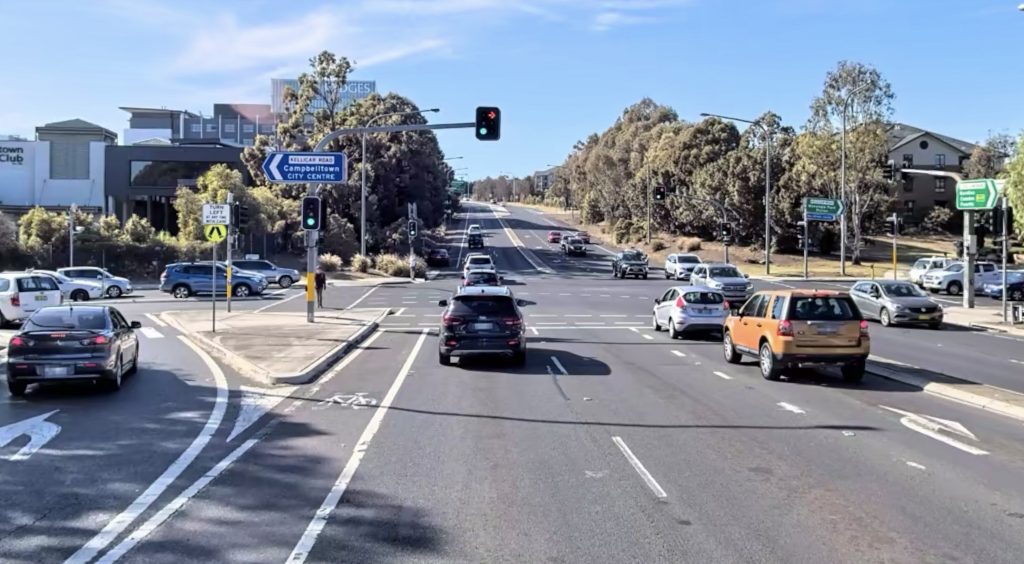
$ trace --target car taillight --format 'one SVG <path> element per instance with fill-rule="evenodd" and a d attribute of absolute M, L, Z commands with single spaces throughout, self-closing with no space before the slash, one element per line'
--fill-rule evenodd
<path fill-rule="evenodd" d="M 686 303 L 682 296 L 678 296 L 675 305 L 678 308 L 684 308 L 686 305 Z"/>
<path fill-rule="evenodd" d="M 731 309 L 728 301 L 723 301 L 723 305 L 724 309 L 729 310 Z"/>
<path fill-rule="evenodd" d="M 20 296 L 16 294 L 12 296 L 11 295 L 10 301 L 11 305 L 16 307 L 20 306 Z"/>
<path fill-rule="evenodd" d="M 460 317 L 451 315 L 446 313 L 443 318 L 443 323 L 448 326 L 460 325 L 464 323 L 464 319 Z"/>
<path fill-rule="evenodd" d="M 9 342 L 9 346 L 23 346 L 27 345 L 28 341 L 18 336 L 13 336 Z"/>
<path fill-rule="evenodd" d="M 859 325 L 860 335 L 863 339 L 869 337 L 869 326 L 866 320 L 861 320 Z"/>
<path fill-rule="evenodd" d="M 102 345 L 107 344 L 111 341 L 105 336 L 103 334 L 80 341 L 82 345 L 90 346 L 91 345 Z"/>
<path fill-rule="evenodd" d="M 509 327 L 522 327 L 522 320 L 517 317 L 509 317 L 503 319 L 503 324 Z"/>
<path fill-rule="evenodd" d="M 788 320 L 782 320 L 779 324 L 777 330 L 777 336 L 793 336 L 793 328 L 792 323 Z"/>

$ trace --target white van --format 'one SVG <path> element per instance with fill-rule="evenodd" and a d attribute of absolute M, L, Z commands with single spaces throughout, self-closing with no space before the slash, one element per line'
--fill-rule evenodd
<path fill-rule="evenodd" d="M 20 272 L 1 272 L 0 277 L 0 328 L 11 322 L 24 320 L 37 310 L 43 307 L 60 305 L 63 301 L 63 294 L 57 283 L 52 277 L 45 275 Z"/>

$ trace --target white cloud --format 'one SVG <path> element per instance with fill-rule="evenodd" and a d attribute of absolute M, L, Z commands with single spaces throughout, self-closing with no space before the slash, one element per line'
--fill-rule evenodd
<path fill-rule="evenodd" d="M 428 38 L 412 43 L 397 45 L 389 49 L 381 50 L 359 59 L 355 59 L 357 68 L 364 68 L 405 58 L 410 56 L 433 51 L 439 51 L 449 47 L 448 41 L 435 38 Z"/>
<path fill-rule="evenodd" d="M 617 26 L 645 23 L 653 21 L 653 18 L 628 14 L 616 11 L 602 11 L 595 16 L 591 27 L 594 31 L 606 31 Z"/>

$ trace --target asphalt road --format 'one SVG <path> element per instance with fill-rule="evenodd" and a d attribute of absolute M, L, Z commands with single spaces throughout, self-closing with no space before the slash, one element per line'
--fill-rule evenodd
<path fill-rule="evenodd" d="M 394 311 L 379 331 L 314 385 L 268 389 L 213 364 L 147 315 L 172 306 L 141 301 L 120 306 L 129 318 L 146 321 L 142 369 L 117 395 L 82 388 L 32 391 L 25 399 L 0 398 L 0 426 L 45 414 L 61 431 L 25 460 L 15 457 L 25 435 L 0 449 L 0 561 L 5 562 L 298 562 L 1019 562 L 1024 550 L 1024 432 L 1020 423 L 870 376 L 859 386 L 846 386 L 835 374 L 808 371 L 778 383 L 762 380 L 754 364 L 728 365 L 715 339 L 672 340 L 648 328 L 652 299 L 667 287 L 665 279 L 613 280 L 606 253 L 565 260 L 545 239 L 549 220 L 531 211 L 467 204 L 470 213 L 453 225 L 450 250 L 458 258 L 465 226 L 478 222 L 487 233 L 487 247 L 516 295 L 528 300 L 529 357 L 523 368 L 485 359 L 443 368 L 436 359 L 437 300 L 449 296 L 459 277 L 453 266 L 429 282 L 327 290 L 326 307 L 389 307 Z M 973 375 L 989 366 L 987 357 L 1021 350 L 1019 343 L 973 332 L 872 328 L 874 352 L 886 357 Z M 286 291 L 280 299 L 242 304 L 280 310 L 302 309 L 304 300 Z M 964 348 L 978 349 L 978 357 L 959 354 Z"/>

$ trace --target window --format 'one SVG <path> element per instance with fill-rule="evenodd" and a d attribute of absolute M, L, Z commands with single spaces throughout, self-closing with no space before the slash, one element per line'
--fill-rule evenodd
<path fill-rule="evenodd" d="M 130 161 L 130 180 L 129 185 L 133 187 L 177 187 L 180 180 L 196 180 L 217 162 L 176 161 Z"/>
<path fill-rule="evenodd" d="M 264 133 L 273 133 L 274 129 L 274 124 L 263 124 L 260 126 L 260 130 Z"/>
<path fill-rule="evenodd" d="M 765 317 L 766 312 L 768 304 L 770 300 L 770 296 L 763 296 L 757 305 L 754 315 L 756 317 L 761 318 Z"/>
<path fill-rule="evenodd" d="M 903 168 L 909 168 L 913 166 L 913 154 L 903 154 L 902 156 Z"/>
<path fill-rule="evenodd" d="M 667 258 L 667 262 L 672 263 L 676 263 L 676 255 L 669 255 Z"/>
<path fill-rule="evenodd" d="M 223 128 L 225 133 L 234 133 L 236 128 L 235 124 L 227 123 L 229 124 L 225 124 Z"/>
<path fill-rule="evenodd" d="M 908 213 L 912 213 L 914 210 L 914 203 L 916 203 L 912 200 L 907 200 L 903 202 L 904 206 L 904 211 Z"/>
<path fill-rule="evenodd" d="M 242 132 L 245 133 L 253 133 L 254 131 L 254 124 L 246 123 L 247 124 L 242 124 Z"/>
<path fill-rule="evenodd" d="M 676 293 L 676 289 L 670 289 L 665 292 L 665 294 L 661 297 L 662 302 L 666 302 L 670 300 L 674 297 Z"/>
<path fill-rule="evenodd" d="M 5 292 L 9 291 L 10 287 L 10 279 L 4 278 L 0 278 L 0 292 Z"/>
<path fill-rule="evenodd" d="M 936 154 L 935 157 L 935 163 L 936 167 L 944 167 L 946 164 L 946 155 L 944 154 Z"/>
<path fill-rule="evenodd" d="M 74 308 L 48 308 L 35 313 L 25 322 L 26 330 L 41 330 L 57 328 L 99 330 L 107 329 L 106 317 L 102 309 L 95 307 L 76 307 Z"/>
<path fill-rule="evenodd" d="M 194 133 L 198 134 L 202 132 L 202 128 L 201 124 L 197 123 L 195 123 L 190 125 L 190 129 L 192 133 Z"/>
<path fill-rule="evenodd" d="M 754 316 L 756 311 L 761 303 L 764 299 L 763 295 L 758 294 L 749 299 L 742 307 L 740 313 L 741 316 Z"/>
<path fill-rule="evenodd" d="M 681 255 L 676 259 L 680 263 L 691 264 L 695 264 L 700 263 L 700 258 L 694 255 Z"/>
<path fill-rule="evenodd" d="M 865 293 L 869 292 L 870 283 L 862 282 L 854 285 L 853 290 L 857 292 Z M 919 259 L 917 263 L 913 267 L 918 268 L 920 264 L 924 259 Z"/>
<path fill-rule="evenodd" d="M 455 315 L 463 315 L 468 314 L 506 316 L 513 317 L 517 316 L 514 304 L 512 298 L 501 296 L 461 296 L 452 301 L 451 313 Z"/>
<path fill-rule="evenodd" d="M 924 150 L 928 149 L 929 145 L 928 141 L 926 140 L 922 140 L 919 144 L 919 148 L 923 150 Z"/>
<path fill-rule="evenodd" d="M 791 314 L 790 318 L 794 320 L 829 320 L 836 321 L 857 319 L 856 309 L 849 298 L 828 296 L 830 297 L 793 297 L 792 301 Z"/>
<path fill-rule="evenodd" d="M 731 266 L 722 266 L 720 267 L 714 267 L 710 269 L 712 277 L 720 277 L 741 278 L 742 276 L 737 269 Z"/>
<path fill-rule="evenodd" d="M 116 310 L 111 309 L 111 318 L 117 328 L 126 329 L 130 328 L 130 325 L 124 317 Z"/>
<path fill-rule="evenodd" d="M 59 287 L 54 279 L 48 276 L 38 276 L 33 278 L 35 278 L 38 289 L 45 291 L 50 291 L 59 290 Z"/>
<path fill-rule="evenodd" d="M 206 124 L 206 132 L 216 132 L 217 130 L 217 124 L 211 123 L 210 124 Z"/>
<path fill-rule="evenodd" d="M 771 319 L 781 319 L 784 313 L 785 298 L 781 296 L 777 296 L 774 301 L 772 309 Z"/>
<path fill-rule="evenodd" d="M 711 304 L 720 304 L 724 302 L 724 296 L 717 292 L 695 292 L 697 291 L 683 294 L 683 300 L 688 304 L 708 305 Z"/>
<path fill-rule="evenodd" d="M 946 188 L 946 178 L 935 178 L 935 192 L 945 192 Z"/>

